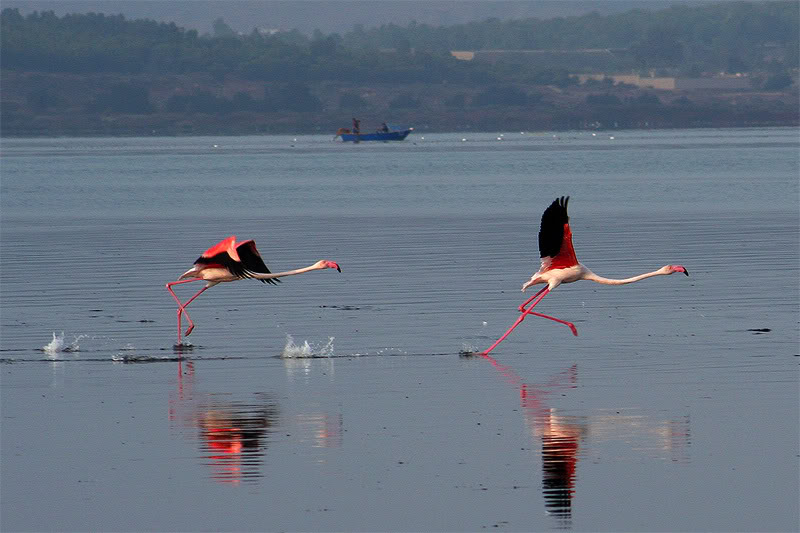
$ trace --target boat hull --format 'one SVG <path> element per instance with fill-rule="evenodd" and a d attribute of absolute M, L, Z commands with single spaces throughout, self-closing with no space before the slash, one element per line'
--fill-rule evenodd
<path fill-rule="evenodd" d="M 381 132 L 357 134 L 349 133 L 343 133 L 339 134 L 343 142 L 381 141 L 401 141 L 405 139 L 412 130 L 409 129 L 401 131 Z"/>

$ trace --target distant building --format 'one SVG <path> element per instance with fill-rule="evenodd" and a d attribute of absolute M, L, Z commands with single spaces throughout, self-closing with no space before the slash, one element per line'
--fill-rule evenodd
<path fill-rule="evenodd" d="M 457 59 L 467 61 L 473 60 L 475 56 L 475 52 L 471 51 L 451 51 L 451 55 Z"/>
<path fill-rule="evenodd" d="M 558 67 L 570 69 L 580 69 L 588 63 L 601 70 L 613 70 L 618 67 L 619 61 L 626 50 L 602 48 L 603 49 L 582 49 L 570 50 L 548 49 L 518 50 L 486 50 L 464 51 L 451 51 L 451 55 L 459 60 L 470 61 L 479 61 L 494 64 L 500 62 L 520 65 L 525 64 L 529 65 L 533 64 L 544 67 Z"/>
<path fill-rule="evenodd" d="M 745 90 L 754 88 L 749 77 L 743 76 L 728 76 L 695 78 L 681 77 L 642 77 L 638 75 L 616 75 L 594 74 L 572 74 L 582 83 L 591 80 L 600 80 L 611 79 L 615 85 L 622 83 L 639 87 L 668 90 Z"/>
<path fill-rule="evenodd" d="M 585 68 L 590 63 L 594 69 L 609 71 L 622 70 L 620 60 L 627 51 L 623 49 L 604 49 L 551 50 L 495 50 L 451 51 L 451 55 L 457 59 L 465 61 L 479 61 L 491 63 L 503 62 L 509 64 L 534 64 L 540 67 L 555 67 L 579 70 Z M 754 88 L 749 77 L 741 75 L 693 78 L 683 77 L 642 77 L 638 75 L 571 74 L 582 83 L 590 79 L 597 80 L 611 79 L 614 84 L 623 83 L 640 87 L 667 90 L 745 90 Z"/>

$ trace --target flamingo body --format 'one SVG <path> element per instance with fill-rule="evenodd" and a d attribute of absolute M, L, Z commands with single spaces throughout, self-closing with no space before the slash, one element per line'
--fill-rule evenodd
<path fill-rule="evenodd" d="M 279 278 L 321 269 L 332 268 L 341 272 L 339 265 L 333 261 L 321 260 L 307 267 L 273 274 L 264 262 L 253 240 L 244 241 L 237 243 L 235 236 L 230 236 L 206 250 L 194 263 L 193 267 L 179 276 L 178 280 L 166 284 L 167 289 L 178 304 L 177 316 L 178 324 L 178 345 L 181 345 L 181 318 L 184 313 L 190 325 L 184 334 L 188 336 L 195 326 L 185 308 L 203 292 L 216 284 L 250 278 L 274 285 L 281 281 Z M 192 282 L 205 280 L 207 284 L 183 304 L 171 289 L 173 285 Z"/>
<path fill-rule="evenodd" d="M 535 306 L 551 291 L 563 283 L 570 283 L 580 280 L 587 280 L 608 285 L 621 285 L 635 282 L 658 275 L 668 275 L 679 272 L 689 275 L 687 269 L 681 265 L 667 265 L 655 271 L 628 278 L 620 279 L 605 278 L 594 273 L 578 261 L 574 250 L 567 208 L 569 197 L 559 197 L 544 211 L 538 236 L 541 260 L 540 268 L 530 279 L 522 285 L 522 292 L 532 285 L 545 284 L 546 286 L 518 307 L 522 314 L 503 336 L 481 354 L 486 355 L 498 345 L 529 314 L 549 319 L 568 326 L 574 335 L 578 334 L 575 326 L 570 322 L 532 311 Z M 528 308 L 524 307 L 533 302 Z"/>
<path fill-rule="evenodd" d="M 182 274 L 179 279 L 198 278 L 208 281 L 207 288 L 218 283 L 234 281 L 247 278 L 253 278 L 258 279 L 264 283 L 275 284 L 281 281 L 276 278 L 258 278 L 258 275 L 271 274 L 256 247 L 254 240 L 243 241 L 237 244 L 234 236 L 230 236 L 205 251 L 195 262 L 193 268 Z"/>

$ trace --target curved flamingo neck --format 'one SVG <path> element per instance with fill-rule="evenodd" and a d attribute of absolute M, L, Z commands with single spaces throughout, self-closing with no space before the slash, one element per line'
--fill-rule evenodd
<path fill-rule="evenodd" d="M 661 270 L 651 272 L 642 274 L 628 278 L 622 279 L 615 279 L 599 276 L 590 271 L 588 271 L 584 274 L 583 279 L 593 281 L 601 284 L 612 285 L 620 285 L 632 283 L 655 276 L 670 274 Z"/>
<path fill-rule="evenodd" d="M 318 264 L 320 263 L 316 263 L 310 266 L 288 271 L 276 273 L 259 273 L 251 275 L 253 278 L 262 280 L 267 279 L 271 279 L 301 274 L 307 272 L 315 270 L 327 268 L 323 265 Z"/>

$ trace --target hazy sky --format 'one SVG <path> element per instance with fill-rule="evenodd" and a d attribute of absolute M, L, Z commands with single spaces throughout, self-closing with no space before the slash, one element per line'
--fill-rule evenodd
<path fill-rule="evenodd" d="M 405 26 L 412 20 L 433 25 L 450 25 L 493 17 L 504 19 L 533 17 L 544 18 L 582 14 L 595 10 L 601 13 L 624 11 L 633 8 L 660 9 L 672 4 L 713 3 L 710 0 L 520 0 L 479 1 L 459 0 L 2 0 L 2 7 L 18 7 L 23 12 L 53 10 L 56 14 L 98 12 L 108 14 L 123 14 L 129 18 L 148 18 L 166 22 L 175 22 L 180 26 L 210 33 L 213 20 L 222 17 L 234 30 L 248 32 L 255 28 L 299 29 L 307 34 L 318 28 L 326 33 L 349 31 L 356 23 L 370 27 L 391 23 Z"/>

